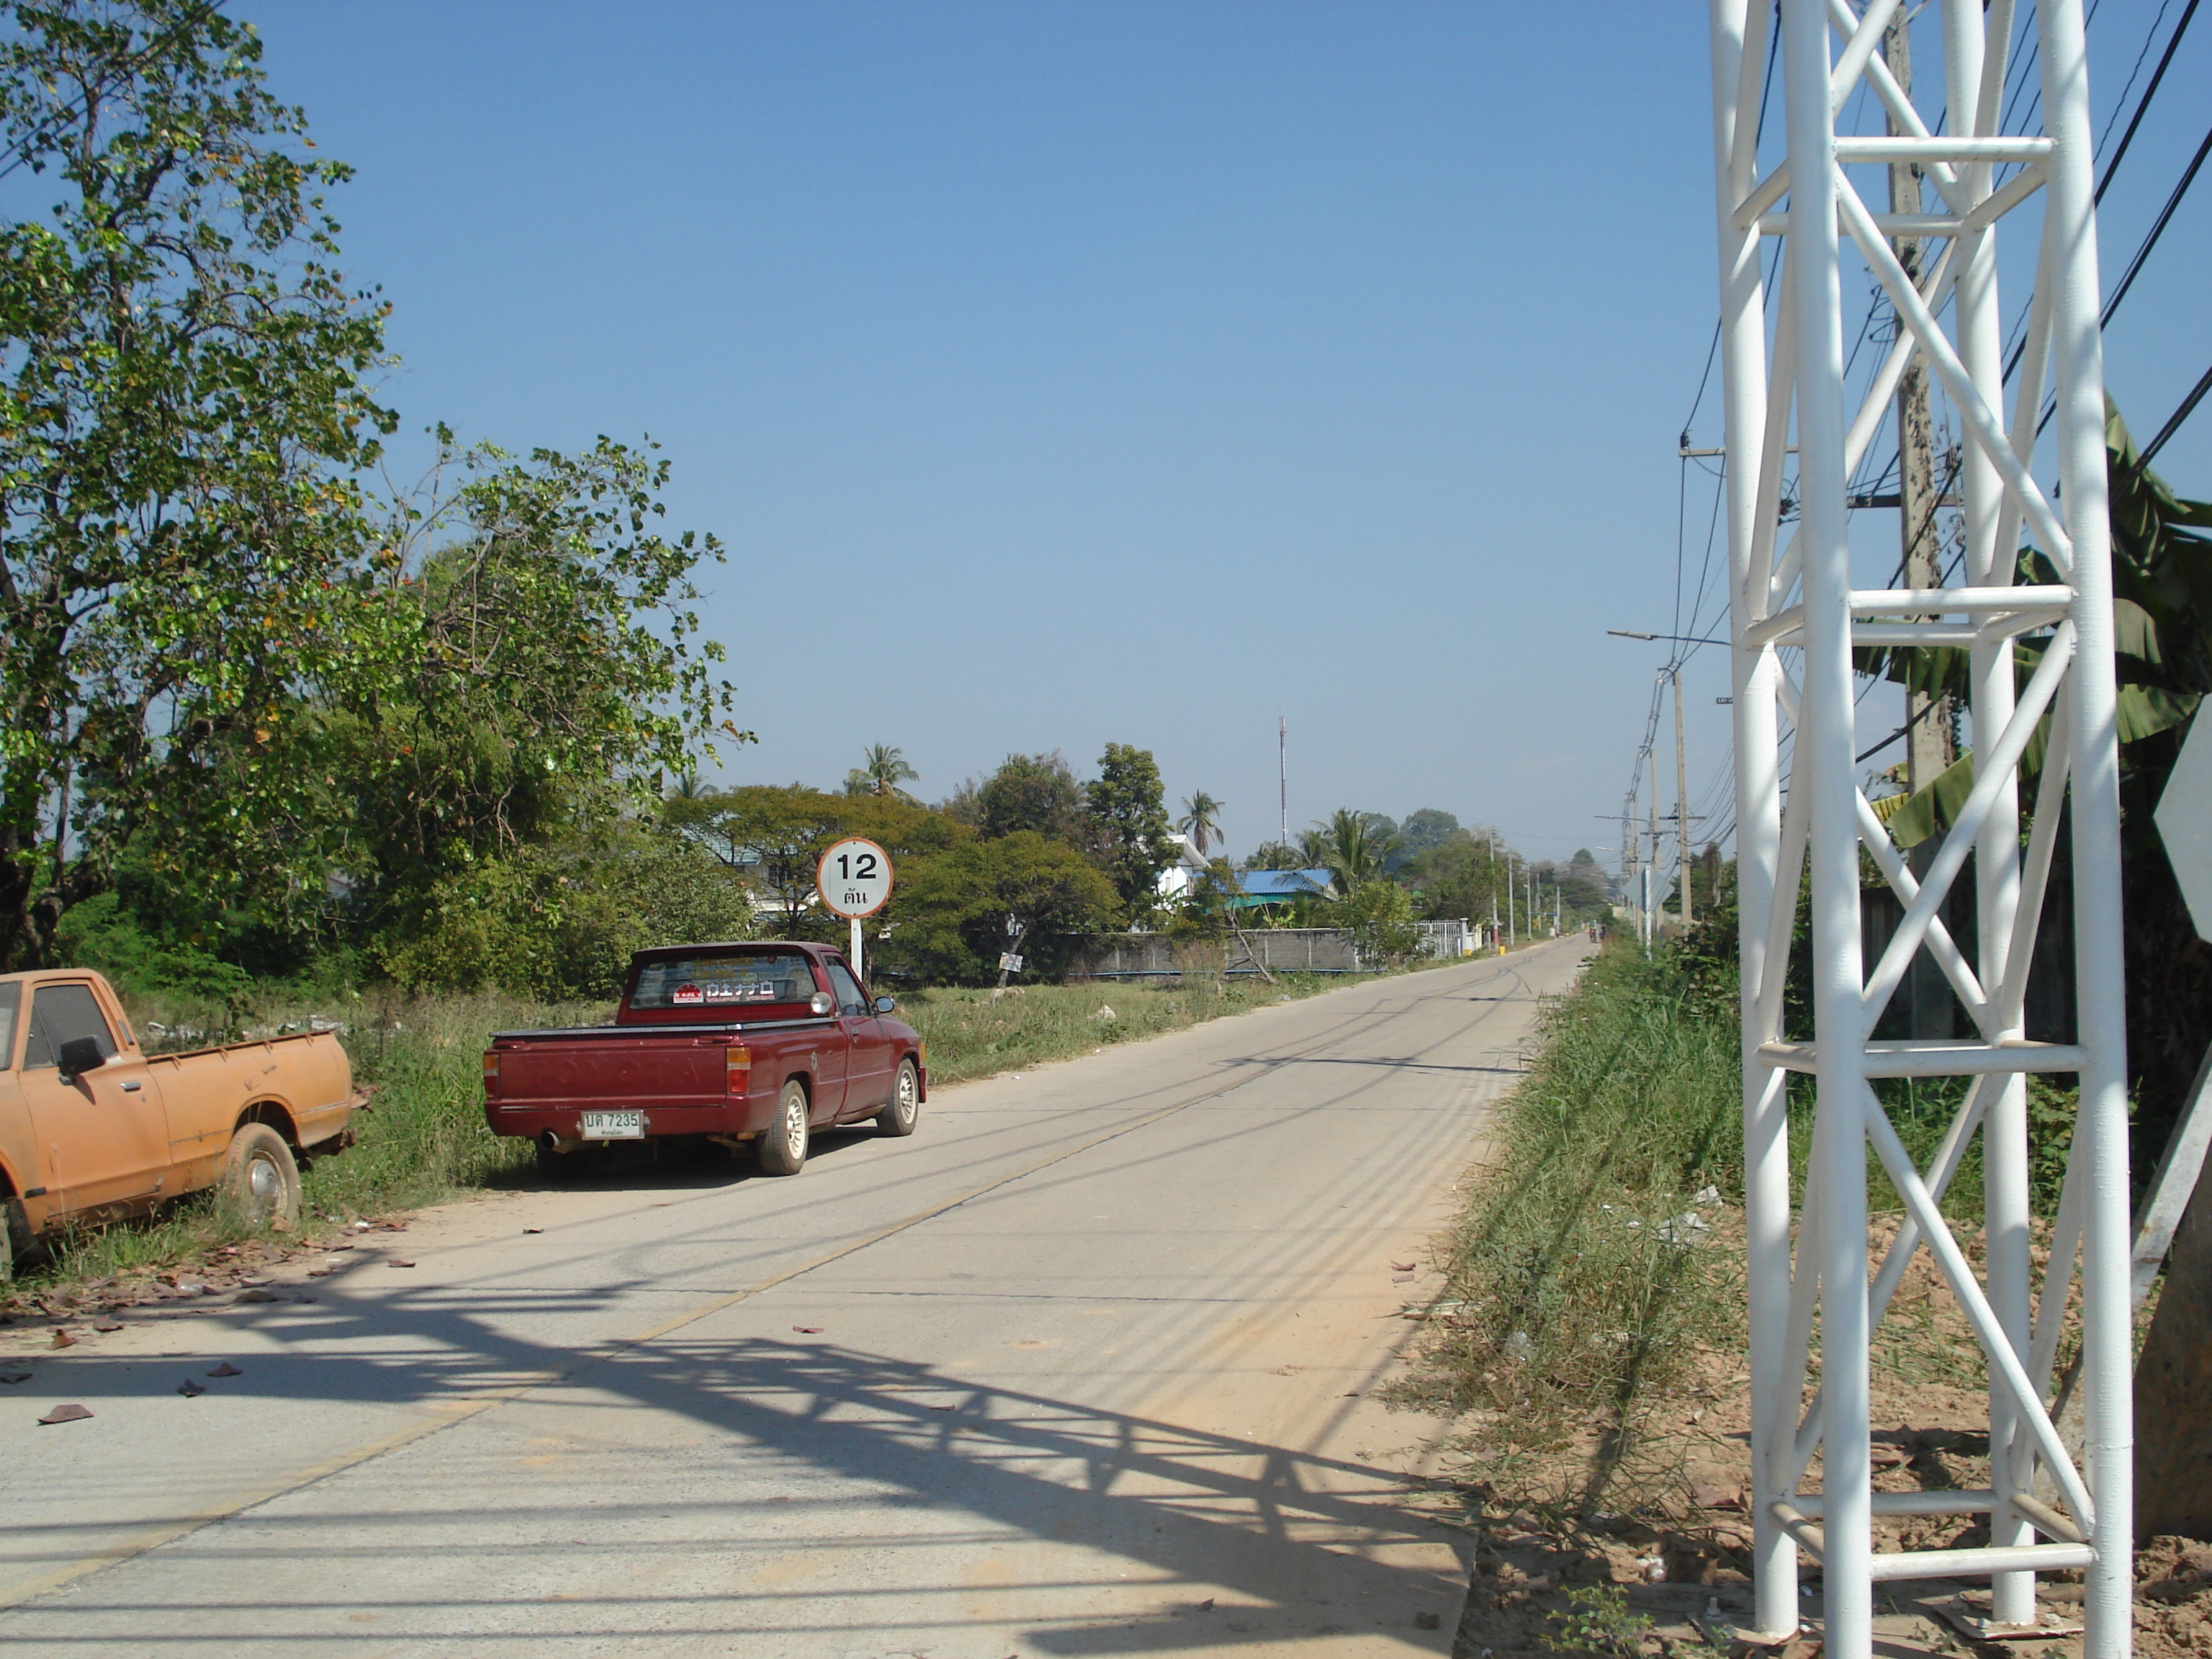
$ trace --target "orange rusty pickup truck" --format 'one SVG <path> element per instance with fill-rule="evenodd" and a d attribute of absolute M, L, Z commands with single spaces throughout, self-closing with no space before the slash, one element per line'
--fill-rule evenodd
<path fill-rule="evenodd" d="M 304 1033 L 175 1054 L 145 1055 L 108 982 L 90 969 L 54 969 L 0 976 L 0 1279 L 35 1238 L 66 1220 L 123 1215 L 219 1183 L 252 1220 L 289 1225 L 300 1218 L 301 1159 L 347 1145 L 356 1096 L 346 1054 L 333 1033 Z"/>

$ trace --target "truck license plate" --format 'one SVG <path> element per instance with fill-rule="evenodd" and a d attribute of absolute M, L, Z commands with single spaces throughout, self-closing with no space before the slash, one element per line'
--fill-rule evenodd
<path fill-rule="evenodd" d="M 645 1135 L 644 1113 L 641 1110 L 589 1111 L 582 1113 L 580 1138 L 586 1139 L 641 1139 Z"/>

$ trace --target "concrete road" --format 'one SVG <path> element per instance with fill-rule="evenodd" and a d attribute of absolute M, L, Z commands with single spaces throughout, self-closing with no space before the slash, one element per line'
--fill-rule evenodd
<path fill-rule="evenodd" d="M 1433 1293 L 1424 1245 L 1529 1039 L 1538 998 L 1565 988 L 1588 951 L 1578 938 L 1517 954 L 1364 984 L 1072 1062 L 936 1093 L 911 1140 L 830 1137 L 795 1180 L 751 1176 L 737 1163 L 617 1171 L 584 1188 L 523 1192 L 448 1206 L 275 1276 L 274 1300 L 133 1311 L 124 1329 L 48 1353 L 44 1331 L 0 1333 L 0 1373 L 33 1373 L 0 1391 L 0 1640 L 27 1654 L 742 1655 L 781 1659 L 1236 1653 L 1373 1656 L 1448 1652 L 1466 1577 L 1455 1537 L 1405 1501 L 1428 1424 L 1367 1399 L 1413 1328 L 1395 1311 Z M 37 1417 L 65 1400 L 90 1407 L 92 1419 L 37 1427 Z"/>

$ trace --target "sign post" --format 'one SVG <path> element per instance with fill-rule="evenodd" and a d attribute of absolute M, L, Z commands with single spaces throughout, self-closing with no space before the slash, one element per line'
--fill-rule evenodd
<path fill-rule="evenodd" d="M 883 908 L 893 888 L 893 867 L 889 856 L 880 846 L 863 837 L 847 837 L 830 845 L 817 863 L 817 892 L 823 908 L 850 920 L 848 957 L 855 977 L 866 984 L 861 919 Z"/>

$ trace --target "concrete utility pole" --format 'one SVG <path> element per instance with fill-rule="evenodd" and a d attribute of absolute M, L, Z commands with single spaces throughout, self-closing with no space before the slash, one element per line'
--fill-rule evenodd
<path fill-rule="evenodd" d="M 1903 372 L 1896 398 L 1899 453 L 1899 511 L 1905 587 L 1934 590 L 1942 582 L 1929 383 L 1924 360 L 1916 354 Z M 1909 690 L 1905 700 L 1907 732 L 1906 787 L 1910 793 L 1929 786 L 1955 758 L 1948 700 Z M 1908 979 L 1911 1035 L 1917 1039 L 1953 1036 L 1953 997 L 1940 968 L 1924 949 L 1916 955 Z M 1890 210 L 1894 215 L 1921 215 L 1924 207 L 1918 164 L 1908 158 L 1893 161 L 1887 168 Z M 1883 59 L 1901 89 L 1909 96 L 1912 73 L 1908 18 L 1902 7 L 1890 19 L 1883 37 Z M 1902 269 L 1915 283 L 1922 278 L 1923 242 L 1917 236 L 1890 239 Z M 1909 850 L 1907 860 L 1917 877 L 1926 875 L 1941 842 L 1932 836 Z M 1892 112 L 1886 126 L 1891 137 L 1910 136 Z"/>
<path fill-rule="evenodd" d="M 1632 906 L 1638 900 L 1637 872 L 1638 866 L 1637 838 L 1633 832 L 1632 797 L 1625 797 L 1620 822 L 1622 866 L 1621 893 L 1625 902 Z"/>
<path fill-rule="evenodd" d="M 1680 889 L 1680 919 L 1686 932 L 1693 921 L 1691 887 L 1691 857 L 1687 839 L 1686 788 L 1686 768 L 1684 729 L 1684 715 L 1679 664 L 1671 670 L 1674 719 L 1676 772 L 1678 797 L 1676 818 Z"/>
<path fill-rule="evenodd" d="M 1660 834 L 1657 805 L 1659 788 L 1658 760 L 1656 744 L 1647 751 L 1650 761 L 1651 797 L 1648 804 L 1650 878 L 1649 932 L 1648 944 L 1656 945 L 1658 938 L 1660 917 L 1663 911 L 1663 887 L 1659 880 L 1660 863 Z"/>
<path fill-rule="evenodd" d="M 1498 837 L 1493 830 L 1489 838 L 1492 866 L 1489 875 L 1491 943 L 1502 952 L 1503 945 L 1497 907 L 1497 871 L 1498 854 Z"/>

